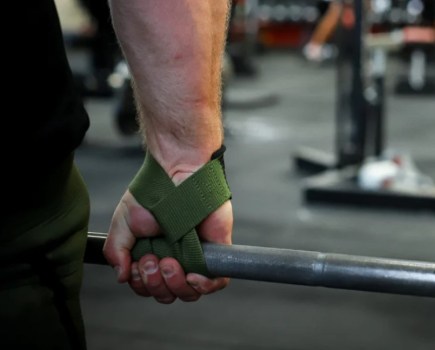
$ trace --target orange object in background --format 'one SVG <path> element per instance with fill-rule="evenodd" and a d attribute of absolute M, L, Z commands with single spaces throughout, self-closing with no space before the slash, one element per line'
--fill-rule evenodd
<path fill-rule="evenodd" d="M 349 5 L 345 5 L 342 10 L 341 17 L 341 22 L 344 28 L 351 29 L 354 27 L 355 21 L 355 15 L 353 6 Z"/>
<path fill-rule="evenodd" d="M 299 23 L 270 23 L 268 24 L 261 24 L 259 32 L 259 44 L 265 48 L 300 48 L 311 34 L 313 30 L 313 26 L 311 25 Z"/>
<path fill-rule="evenodd" d="M 411 26 L 403 28 L 404 40 L 405 42 L 410 44 L 415 43 L 425 43 L 429 44 L 431 43 L 435 43 L 435 29 L 431 27 L 424 27 Z"/>

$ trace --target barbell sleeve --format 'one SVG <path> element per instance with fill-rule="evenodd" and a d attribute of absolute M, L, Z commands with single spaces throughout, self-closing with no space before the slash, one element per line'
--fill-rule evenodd
<path fill-rule="evenodd" d="M 427 297 L 435 298 L 435 263 L 429 262 L 404 260 L 319 252 L 276 248 L 235 245 L 221 245 L 209 243 L 202 243 L 205 259 L 210 273 L 215 276 L 222 276 L 239 279 L 290 284 L 382 293 Z M 88 236 L 88 244 L 85 257 L 85 263 L 102 264 L 107 264 L 102 252 L 102 248 L 107 234 L 91 232 Z"/>

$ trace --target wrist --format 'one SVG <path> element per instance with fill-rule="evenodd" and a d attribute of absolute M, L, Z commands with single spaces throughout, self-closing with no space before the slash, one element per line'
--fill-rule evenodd
<path fill-rule="evenodd" d="M 154 135 L 151 138 L 147 137 L 147 152 L 150 152 L 167 174 L 176 184 L 180 183 L 201 168 L 201 167 L 212 159 L 212 155 L 222 146 L 223 140 L 222 136 L 220 135 L 210 135 L 199 140 L 190 140 L 190 142 L 183 142 L 175 138 L 165 137 L 160 139 Z"/>
<path fill-rule="evenodd" d="M 201 168 L 201 166 L 199 167 L 190 167 L 189 165 L 185 165 L 181 164 L 178 168 L 174 169 L 173 170 L 173 174 L 168 174 L 174 184 L 177 186 L 180 184 L 195 173 L 195 172 Z"/>
<path fill-rule="evenodd" d="M 178 185 L 192 175 L 202 167 L 202 165 L 198 167 L 193 167 L 186 165 L 180 164 L 175 170 L 174 174 L 172 176 L 170 175 L 171 179 L 175 185 Z M 226 149 L 225 145 L 222 144 L 218 149 L 214 151 L 209 159 L 204 164 L 211 160 L 218 159 L 225 173 L 224 152 L 225 154 Z"/>
<path fill-rule="evenodd" d="M 214 151 L 220 147 L 220 145 L 215 147 L 211 151 L 211 147 L 185 150 L 177 150 L 171 154 L 171 157 L 162 157 L 160 153 L 155 154 L 151 149 L 150 152 L 172 181 L 177 185 L 186 179 L 197 171 L 207 163 L 209 162 Z"/>

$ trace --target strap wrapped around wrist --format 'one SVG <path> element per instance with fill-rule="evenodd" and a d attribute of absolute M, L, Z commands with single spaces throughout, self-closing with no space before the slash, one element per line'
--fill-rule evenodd
<path fill-rule="evenodd" d="M 146 239 L 138 239 L 132 251 L 133 260 L 138 260 L 142 256 L 148 253 L 153 253 L 160 258 L 167 257 L 174 257 L 179 261 L 186 273 L 194 272 L 209 276 L 199 239 L 195 227 L 231 197 L 231 193 L 226 180 L 223 159 L 224 145 L 220 151 L 215 152 L 211 160 L 177 187 L 148 151 L 143 165 L 129 186 L 129 190 L 138 202 L 152 213 L 163 231 L 163 236 Z"/>

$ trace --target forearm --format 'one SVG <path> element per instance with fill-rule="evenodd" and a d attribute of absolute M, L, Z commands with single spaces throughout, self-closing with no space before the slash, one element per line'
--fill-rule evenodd
<path fill-rule="evenodd" d="M 130 69 L 133 79 L 140 122 L 148 149 L 171 177 L 179 171 L 194 171 L 210 159 L 210 155 L 219 148 L 223 140 L 221 116 L 221 66 L 225 40 L 228 10 L 228 1 L 211 0 L 110 0 L 114 27 Z"/>
<path fill-rule="evenodd" d="M 330 39 L 334 32 L 338 24 L 340 18 L 342 7 L 340 2 L 335 1 L 330 4 L 328 10 L 320 21 L 315 30 L 311 38 L 310 42 L 314 44 L 322 45 L 326 43 L 326 41 Z"/>

